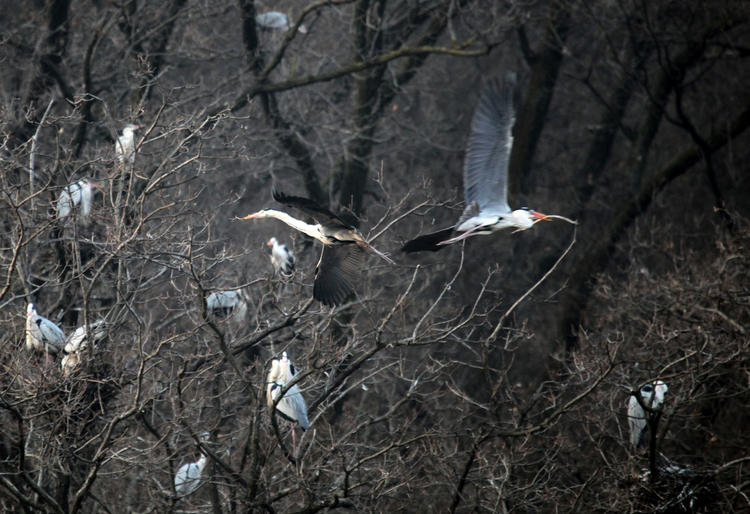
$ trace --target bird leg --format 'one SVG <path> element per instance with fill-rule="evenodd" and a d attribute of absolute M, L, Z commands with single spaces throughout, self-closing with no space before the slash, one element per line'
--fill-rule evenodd
<path fill-rule="evenodd" d="M 294 427 L 295 423 L 291 422 L 292 442 L 293 443 L 292 450 L 292 454 L 295 459 L 297 458 L 296 441 L 295 431 Z"/>
<path fill-rule="evenodd" d="M 357 243 L 359 246 L 368 250 L 375 254 L 387 262 L 392 265 L 397 264 L 393 260 L 372 246 L 367 243 L 363 241 L 358 241 Z"/>
<path fill-rule="evenodd" d="M 458 242 L 467 238 L 473 235 L 478 235 L 473 233 L 483 228 L 483 225 L 478 225 L 470 229 L 457 236 L 437 243 L 439 245 L 446 245 Z"/>

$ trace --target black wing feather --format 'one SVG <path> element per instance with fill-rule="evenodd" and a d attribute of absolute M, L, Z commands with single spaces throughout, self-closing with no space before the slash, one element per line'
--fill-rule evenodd
<path fill-rule="evenodd" d="M 437 251 L 446 247 L 446 245 L 439 245 L 438 243 L 451 238 L 454 232 L 454 226 L 435 232 L 419 236 L 416 238 L 405 243 L 401 249 L 401 251 L 408 253 L 424 251 Z"/>
<path fill-rule="evenodd" d="M 365 251 L 356 244 L 333 247 L 324 247 L 320 264 L 316 272 L 313 293 L 313 297 L 327 306 L 334 306 L 343 303 L 354 294 L 353 282 L 362 272 L 364 265 Z"/>
<path fill-rule="evenodd" d="M 297 209 L 304 212 L 313 218 L 317 222 L 323 224 L 333 224 L 340 225 L 346 228 L 353 228 L 328 209 L 321 206 L 316 202 L 310 199 L 286 194 L 275 189 L 271 192 L 275 201 Z"/>

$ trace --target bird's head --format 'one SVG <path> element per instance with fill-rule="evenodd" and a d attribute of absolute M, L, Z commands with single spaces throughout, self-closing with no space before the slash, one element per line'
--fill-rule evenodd
<path fill-rule="evenodd" d="M 543 214 L 523 206 L 522 208 L 512 211 L 511 216 L 519 230 L 524 230 L 530 228 L 539 220 L 548 220 L 547 216 Z"/>
<path fill-rule="evenodd" d="M 271 237 L 266 244 L 270 247 L 277 245 L 278 243 L 277 239 L 275 237 Z"/>
<path fill-rule="evenodd" d="M 123 133 L 131 133 L 143 127 L 140 125 L 131 123 L 126 125 L 123 129 Z"/>
<path fill-rule="evenodd" d="M 27 307 L 27 316 L 32 316 L 37 312 L 33 303 L 29 303 Z"/>

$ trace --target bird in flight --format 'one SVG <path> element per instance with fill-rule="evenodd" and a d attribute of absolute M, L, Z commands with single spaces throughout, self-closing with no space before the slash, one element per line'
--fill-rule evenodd
<path fill-rule="evenodd" d="M 304 212 L 315 221 L 311 225 L 284 212 L 271 209 L 265 209 L 241 218 L 245 220 L 263 218 L 274 218 L 307 235 L 320 241 L 324 246 L 316 270 L 313 291 L 313 297 L 325 305 L 334 306 L 342 303 L 354 294 L 353 281 L 363 273 L 365 250 L 373 253 L 390 264 L 396 264 L 390 258 L 370 245 L 357 229 L 347 223 L 327 209 L 308 198 L 293 196 L 274 190 L 273 197 L 276 201 Z"/>
<path fill-rule="evenodd" d="M 485 235 L 506 228 L 525 230 L 532 227 L 537 220 L 547 219 L 546 215 L 527 208 L 511 210 L 507 201 L 508 166 L 512 145 L 512 130 L 515 119 L 513 101 L 515 85 L 515 73 L 509 73 L 503 83 L 491 82 L 483 91 L 473 117 L 470 136 L 465 157 L 463 174 L 465 205 L 464 212 L 455 225 L 435 232 L 419 236 L 405 243 L 401 249 L 405 252 L 438 251 L 448 245 L 476 235 Z"/>

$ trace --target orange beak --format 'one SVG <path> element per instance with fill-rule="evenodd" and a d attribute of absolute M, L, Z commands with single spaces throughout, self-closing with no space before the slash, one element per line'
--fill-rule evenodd
<path fill-rule="evenodd" d="M 265 244 L 270 247 L 271 246 L 273 246 L 273 244 L 270 240 Z"/>
<path fill-rule="evenodd" d="M 252 219 L 256 217 L 257 217 L 258 213 L 253 213 L 239 219 L 245 220 Z"/>
<path fill-rule="evenodd" d="M 531 214 L 536 218 L 541 220 L 545 220 L 549 221 L 549 218 L 545 215 L 539 212 L 531 210 Z"/>

